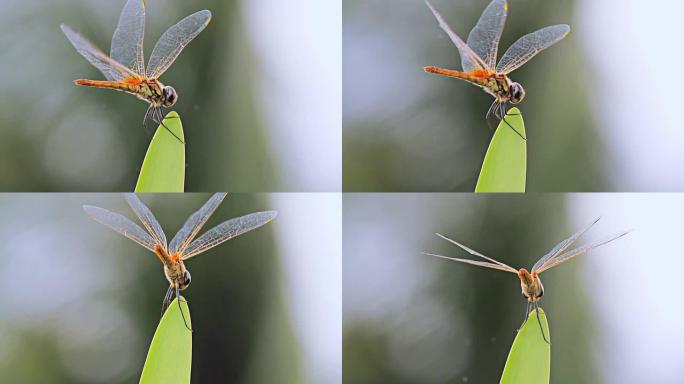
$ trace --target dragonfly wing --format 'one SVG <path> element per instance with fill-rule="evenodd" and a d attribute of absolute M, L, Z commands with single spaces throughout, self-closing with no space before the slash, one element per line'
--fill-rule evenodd
<path fill-rule="evenodd" d="M 185 260 L 210 249 L 232 238 L 262 226 L 274 219 L 277 215 L 277 211 L 267 211 L 249 214 L 241 217 L 231 219 L 220 224 L 205 233 L 193 242 L 190 245 L 183 254 L 182 259 Z"/>
<path fill-rule="evenodd" d="M 517 271 L 509 269 L 505 267 L 498 264 L 487 262 L 472 260 L 456 258 L 449 257 L 430 253 L 423 252 L 424 255 L 432 256 L 449 260 L 456 261 L 478 266 L 483 267 L 500 270 L 515 273 L 517 273 Z"/>
<path fill-rule="evenodd" d="M 167 30 L 158 41 L 154 48 L 149 61 L 147 71 L 147 77 L 156 79 L 162 75 L 172 64 L 178 56 L 184 47 L 188 45 L 209 23 L 211 19 L 211 12 L 207 10 L 203 10 L 188 16 Z"/>
<path fill-rule="evenodd" d="M 601 219 L 598 217 L 588 225 L 572 235 L 568 238 L 559 243 L 550 251 L 536 262 L 532 269 L 535 270 L 543 264 L 548 260 L 560 254 L 566 250 L 581 236 L 597 223 Z"/>
<path fill-rule="evenodd" d="M 445 236 L 438 233 L 437 235 L 442 238 L 456 245 L 472 255 L 480 257 L 485 259 L 493 263 L 498 265 L 504 269 L 512 272 L 517 273 L 516 269 L 492 258 L 486 256 L 476 251 Z"/>
<path fill-rule="evenodd" d="M 493 0 L 482 14 L 477 24 L 471 31 L 467 40 L 467 44 L 484 62 L 490 68 L 494 68 L 496 65 L 498 47 L 500 39 L 506 19 L 508 8 L 508 4 L 506 0 Z M 464 67 L 466 63 L 462 63 Z"/>
<path fill-rule="evenodd" d="M 560 41 L 570 32 L 570 26 L 563 24 L 546 27 L 526 35 L 517 40 L 504 54 L 498 64 L 496 70 L 499 73 L 508 74 L 523 65 L 540 52 Z"/>
<path fill-rule="evenodd" d="M 156 242 L 162 245 L 164 249 L 167 249 L 167 241 L 162 228 L 158 221 L 148 207 L 133 193 L 125 193 L 125 198 L 131 208 L 135 213 L 149 233 L 150 233 Z"/>
<path fill-rule="evenodd" d="M 624 231 L 619 233 L 592 244 L 574 249 L 561 254 L 548 260 L 542 265 L 537 269 L 533 269 L 533 273 L 534 272 L 540 273 L 551 268 L 580 255 L 584 254 L 591 250 L 595 248 L 613 241 L 629 233 L 631 231 Z"/>
<path fill-rule="evenodd" d="M 144 63 L 143 43 L 145 23 L 145 11 L 144 0 L 128 0 L 120 16 L 119 22 L 112 39 L 110 57 L 114 60 L 130 69 L 141 76 L 145 74 Z"/>
<path fill-rule="evenodd" d="M 136 224 L 127 218 L 121 215 L 99 207 L 84 205 L 83 209 L 92 219 L 120 233 L 149 250 L 155 252 L 154 250 L 156 243 L 152 237 Z"/>
<path fill-rule="evenodd" d="M 181 253 L 185 250 L 217 208 L 226 196 L 226 193 L 216 193 L 197 211 L 188 218 L 181 229 L 177 233 L 171 241 L 169 249 L 171 253 Z"/>
<path fill-rule="evenodd" d="M 469 72 L 475 70 L 483 70 L 490 71 L 493 69 L 487 65 L 478 54 L 473 51 L 463 40 L 454 33 L 443 18 L 427 0 L 425 2 L 435 17 L 438 21 L 441 28 L 450 38 L 457 48 L 461 57 L 462 66 L 463 72 Z"/>
<path fill-rule="evenodd" d="M 99 70 L 110 81 L 122 81 L 128 78 L 135 77 L 139 77 L 129 69 L 109 57 L 89 41 L 66 25 L 62 24 L 61 29 L 74 47 L 84 58 Z"/>

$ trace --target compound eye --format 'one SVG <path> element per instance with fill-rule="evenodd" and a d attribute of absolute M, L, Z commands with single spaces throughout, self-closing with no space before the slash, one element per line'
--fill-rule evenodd
<path fill-rule="evenodd" d="M 165 102 L 166 106 L 171 106 L 175 104 L 177 100 L 177 94 L 174 88 L 173 88 L 169 86 L 165 86 L 163 90 L 163 95 Z"/>
<path fill-rule="evenodd" d="M 520 102 L 525 96 L 525 92 L 522 86 L 518 83 L 512 83 L 511 86 L 511 102 L 515 104 Z"/>
<path fill-rule="evenodd" d="M 191 277 L 190 272 L 186 270 L 184 274 L 184 281 L 186 285 L 189 285 L 191 282 Z"/>

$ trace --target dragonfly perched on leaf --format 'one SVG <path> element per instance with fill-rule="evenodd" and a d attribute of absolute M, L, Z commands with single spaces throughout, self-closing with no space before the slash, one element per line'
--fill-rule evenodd
<path fill-rule="evenodd" d="M 79 53 L 105 76 L 106 81 L 79 79 L 73 82 L 78 85 L 117 90 L 132 94 L 150 104 L 143 120 L 143 126 L 150 119 L 163 126 L 180 141 L 184 142 L 163 123 L 162 108 L 170 108 L 178 101 L 178 95 L 173 87 L 163 85 L 158 79 L 173 63 L 182 51 L 211 21 L 211 11 L 203 10 L 188 16 L 166 30 L 154 47 L 146 69 L 144 64 L 143 42 L 145 23 L 145 7 L 144 0 L 128 0 L 120 16 L 118 25 L 113 35 L 109 57 L 92 43 L 65 24 L 61 24 L 62 31 Z"/>
<path fill-rule="evenodd" d="M 504 122 L 508 104 L 518 104 L 525 98 L 525 90 L 520 84 L 511 80 L 508 75 L 526 63 L 534 56 L 563 39 L 570 32 L 570 27 L 565 24 L 549 26 L 526 35 L 517 40 L 504 54 L 496 65 L 498 47 L 508 11 L 508 2 L 504 0 L 493 0 L 484 11 L 476 25 L 471 31 L 466 42 L 456 35 L 443 18 L 427 0 L 424 0 L 438 21 L 441 28 L 450 38 L 457 48 L 461 58 L 462 71 L 430 66 L 424 67 L 425 72 L 461 79 L 478 86 L 495 98 L 486 115 L 486 120 L 493 116 Z M 518 131 L 508 124 L 521 138 L 526 139 Z"/>
<path fill-rule="evenodd" d="M 83 206 L 84 211 L 96 221 L 122 234 L 155 254 L 163 265 L 166 278 L 170 284 L 163 301 L 162 314 L 171 302 L 174 294 L 181 301 L 180 291 L 187 289 L 191 281 L 190 271 L 185 267 L 185 261 L 237 236 L 260 227 L 274 219 L 277 215 L 277 211 L 267 211 L 254 213 L 228 220 L 207 231 L 197 239 L 194 239 L 225 197 L 226 193 L 216 193 L 197 211 L 190 216 L 168 245 L 163 229 L 149 208 L 133 193 L 125 194 L 125 198 L 131 208 L 143 225 L 145 230 L 124 216 L 106 209 L 88 205 Z"/>
<path fill-rule="evenodd" d="M 556 245 L 547 254 L 543 256 L 535 263 L 530 271 L 524 268 L 516 269 L 508 265 L 482 254 L 439 233 L 438 236 L 456 245 L 472 255 L 485 259 L 486 261 L 473 260 L 456 258 L 424 252 L 423 254 L 474 265 L 514 273 L 520 279 L 522 294 L 528 301 L 525 318 L 525 322 L 533 308 L 538 313 L 539 308 L 538 303 L 545 292 L 539 276 L 542 272 L 559 265 L 573 258 L 584 254 L 597 247 L 613 241 L 629 233 L 631 231 L 624 231 L 589 245 L 569 249 L 575 241 L 601 219 L 597 218 L 590 224 Z M 548 342 L 542 326 L 542 337 Z M 542 322 L 537 315 L 540 327 Z"/>

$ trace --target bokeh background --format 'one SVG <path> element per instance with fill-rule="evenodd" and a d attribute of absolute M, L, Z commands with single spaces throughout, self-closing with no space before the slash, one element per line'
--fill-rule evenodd
<path fill-rule="evenodd" d="M 213 21 L 182 53 L 160 80 L 175 87 L 179 94 L 179 101 L 174 108 L 181 115 L 187 140 L 187 191 L 335 191 L 341 189 L 341 9 L 339 1 L 267 0 L 170 2 L 161 0 L 146 0 L 145 54 L 148 58 L 157 40 L 166 29 L 184 17 L 201 9 L 211 9 Z M 125 1 L 70 0 L 40 1 L 0 0 L 0 127 L 0 191 L 132 191 L 154 127 L 145 132 L 141 124 L 147 105 L 132 96 L 113 91 L 75 87 L 71 81 L 78 78 L 102 79 L 102 75 L 76 52 L 59 28 L 60 23 L 67 23 L 108 53 L 112 36 Z"/>
<path fill-rule="evenodd" d="M 91 220 L 80 208 L 84 203 L 104 207 L 138 221 L 120 194 L 5 194 L 0 196 L 0 211 L 4 212 L 0 226 L 0 291 L 4 292 L 0 320 L 0 369 L 5 383 L 129 383 L 138 381 L 150 342 L 159 320 L 162 299 L 168 286 L 161 265 L 153 254 L 117 233 Z M 193 278 L 192 284 L 183 294 L 188 299 L 194 328 L 192 383 L 341 383 L 341 197 L 331 194 L 230 194 L 206 225 L 205 230 L 227 219 L 257 211 L 275 209 L 280 215 L 269 224 L 233 239 L 186 262 Z M 141 198 L 155 214 L 170 240 L 189 215 L 210 198 L 208 194 L 148 195 Z"/>
<path fill-rule="evenodd" d="M 553 383 L 680 383 L 684 373 L 680 358 L 684 352 L 684 314 L 681 304 L 681 273 L 684 263 L 680 250 L 681 218 L 684 213 L 684 194 L 537 194 L 511 195 L 421 194 L 346 194 L 343 201 L 343 311 L 344 379 L 350 383 L 497 383 L 516 332 L 524 319 L 525 304 L 516 275 L 422 255 L 422 251 L 463 258 L 471 256 L 433 234 L 437 231 L 514 267 L 530 267 L 553 246 L 599 216 L 603 218 L 576 243 L 587 244 L 623 230 L 633 229 L 629 235 L 543 273 L 545 293 L 541 303 L 549 318 L 551 337 L 551 377 Z"/>
<path fill-rule="evenodd" d="M 594 0 L 511 0 L 506 24 L 499 49 L 499 56 L 522 35 L 552 24 L 567 23 L 573 28 L 570 35 L 510 75 L 525 87 L 527 95 L 520 108 L 524 116 L 528 135 L 528 191 L 681 191 L 684 187 L 684 174 L 678 171 L 684 166 L 684 134 L 680 120 L 679 91 L 667 80 L 668 74 L 681 60 L 679 17 L 676 1 Z M 350 191 L 473 191 L 491 135 L 484 118 L 492 98 L 476 87 L 461 81 L 424 73 L 421 67 L 430 65 L 461 69 L 458 52 L 423 2 L 415 0 L 346 0 L 343 4 L 343 97 L 344 189 Z M 464 40 L 490 1 L 486 0 L 431 0 L 433 5 Z"/>

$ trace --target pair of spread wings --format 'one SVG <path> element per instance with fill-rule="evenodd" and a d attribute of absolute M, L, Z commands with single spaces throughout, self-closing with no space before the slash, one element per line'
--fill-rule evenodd
<path fill-rule="evenodd" d="M 601 218 L 597 218 L 590 224 L 555 246 L 552 250 L 537 261 L 532 268 L 531 273 L 540 273 L 575 257 L 586 253 L 592 249 L 615 240 L 629 233 L 629 231 L 624 231 L 592 244 L 569 250 L 568 249 L 579 237 L 590 229 Z M 473 260 L 454 258 L 428 253 L 424 253 L 427 255 L 448 259 L 478 266 L 501 270 L 517 274 L 518 270 L 494 259 L 483 255 L 441 234 L 437 235 L 461 248 L 472 255 L 480 257 L 488 261 L 486 262 Z"/>
<path fill-rule="evenodd" d="M 200 11 L 185 18 L 167 30 L 160 38 L 153 50 L 146 71 L 145 69 L 143 47 L 145 12 L 144 0 L 128 0 L 122 12 L 112 39 L 110 55 L 108 56 L 89 41 L 66 25 L 62 24 L 61 29 L 75 48 L 84 58 L 101 71 L 108 81 L 123 81 L 130 78 L 144 78 L 157 79 L 172 65 L 184 47 L 190 43 L 208 24 L 211 18 L 211 12 L 207 10 Z"/>
<path fill-rule="evenodd" d="M 563 24 L 546 27 L 526 35 L 517 40 L 505 53 L 497 65 L 496 61 L 499 42 L 507 16 L 508 4 L 506 0 L 493 0 L 482 14 L 476 26 L 471 30 L 466 43 L 453 32 L 442 17 L 427 0 L 424 0 L 438 21 L 440 26 L 456 46 L 460 53 L 463 72 L 471 72 L 477 70 L 485 71 L 489 73 L 497 73 L 508 74 L 523 65 L 538 53 L 563 39 L 570 32 L 570 26 Z"/>
<path fill-rule="evenodd" d="M 201 208 L 189 217 L 167 247 L 166 237 L 159 223 L 149 209 L 136 195 L 131 193 L 125 195 L 127 202 L 145 227 L 146 231 L 129 219 L 121 215 L 102 208 L 87 205 L 83 207 L 86 213 L 98 222 L 120 233 L 149 250 L 155 253 L 155 247 L 160 246 L 170 254 L 178 254 L 184 260 L 199 254 L 234 237 L 262 226 L 272 220 L 277 215 L 276 211 L 259 212 L 228 220 L 211 229 L 195 240 L 193 240 L 210 217 L 225 197 L 225 193 L 214 194 Z"/>

